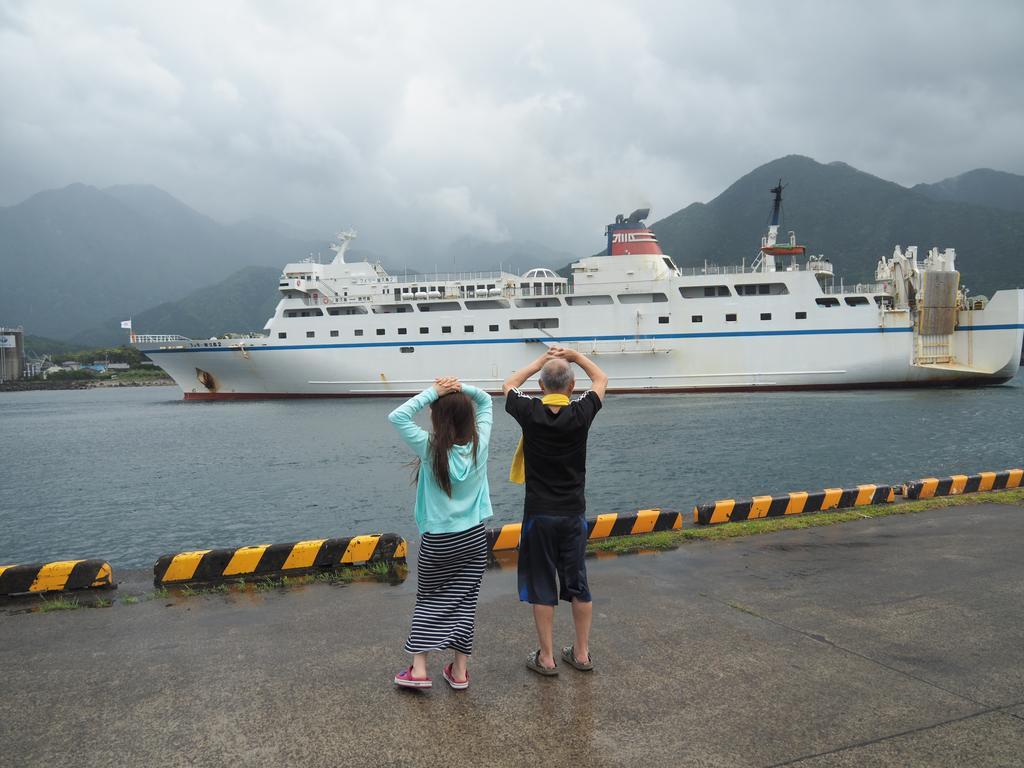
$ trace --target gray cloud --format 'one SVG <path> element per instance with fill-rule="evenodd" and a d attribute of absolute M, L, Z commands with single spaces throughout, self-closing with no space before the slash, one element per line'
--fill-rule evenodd
<path fill-rule="evenodd" d="M 0 204 L 12 204 L 40 189 L 81 181 L 92 184 L 153 183 L 223 221 L 263 212 L 321 234 L 354 224 L 364 248 L 423 264 L 434 246 L 467 235 L 494 240 L 534 240 L 581 254 L 600 248 L 602 227 L 615 213 L 650 204 L 660 216 L 713 195 L 754 166 L 790 152 L 844 162 L 904 184 L 933 181 L 979 166 L 1024 173 L 1024 87 L 1022 83 L 1024 6 L 1015 2 L 735 2 L 711 3 L 415 3 L 6 3 L 0 14 L 0 158 Z"/>

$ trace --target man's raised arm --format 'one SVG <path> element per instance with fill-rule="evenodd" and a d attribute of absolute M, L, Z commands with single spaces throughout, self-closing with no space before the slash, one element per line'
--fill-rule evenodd
<path fill-rule="evenodd" d="M 553 358 L 552 352 L 550 347 L 546 352 L 527 365 L 512 373 L 504 382 L 502 388 L 503 393 L 507 395 L 509 391 L 520 387 L 532 376 L 539 372 L 547 361 Z"/>

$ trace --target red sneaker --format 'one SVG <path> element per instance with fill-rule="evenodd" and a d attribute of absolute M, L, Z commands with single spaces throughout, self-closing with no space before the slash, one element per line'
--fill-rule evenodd
<path fill-rule="evenodd" d="M 466 679 L 462 682 L 455 680 L 453 673 L 453 664 L 451 662 L 443 668 L 443 677 L 452 689 L 457 690 L 463 690 L 469 688 L 469 674 L 467 670 L 466 674 Z"/>
<path fill-rule="evenodd" d="M 423 689 L 432 687 L 432 681 L 429 676 L 421 678 L 414 677 L 412 673 L 414 667 L 410 666 L 408 668 L 398 673 L 394 678 L 394 683 L 399 686 L 403 687 Z"/>

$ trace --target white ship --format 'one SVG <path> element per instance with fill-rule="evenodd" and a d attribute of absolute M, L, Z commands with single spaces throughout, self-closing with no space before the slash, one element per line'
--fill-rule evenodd
<path fill-rule="evenodd" d="M 775 189 L 770 227 L 750 265 L 680 269 L 645 225 L 648 209 L 617 217 L 607 228 L 607 254 L 573 262 L 568 279 L 544 267 L 519 275 L 504 272 L 395 277 L 371 262 L 346 262 L 345 253 L 354 232 L 340 233 L 330 264 L 310 260 L 287 264 L 280 279 L 281 298 L 262 335 L 201 340 L 171 335 L 131 335 L 132 343 L 168 372 L 182 388 L 186 400 L 407 395 L 425 389 L 437 375 L 450 374 L 495 393 L 508 374 L 538 356 L 548 344 L 572 347 L 594 358 L 610 377 L 609 391 L 626 393 L 865 388 L 903 386 L 999 384 L 1017 374 L 1024 335 L 1024 289 L 997 291 L 991 299 L 968 296 L 960 286 L 953 249 L 933 249 L 920 261 L 916 247 L 900 248 L 878 262 L 875 284 L 842 284 L 825 258 L 807 255 L 792 231 L 785 242 L 778 241 L 782 182 Z"/>

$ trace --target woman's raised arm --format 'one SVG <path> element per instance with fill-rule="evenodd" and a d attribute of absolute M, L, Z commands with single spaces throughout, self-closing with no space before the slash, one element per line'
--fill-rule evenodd
<path fill-rule="evenodd" d="M 415 414 L 439 398 L 435 386 L 431 386 L 392 411 L 388 416 L 388 420 L 394 425 L 403 439 L 421 459 L 425 459 L 429 435 L 414 420 Z"/>
<path fill-rule="evenodd" d="M 476 408 L 476 425 L 479 441 L 484 445 L 488 445 L 493 419 L 493 405 L 491 396 L 486 392 L 472 385 L 462 384 L 462 391 L 473 400 Z"/>

